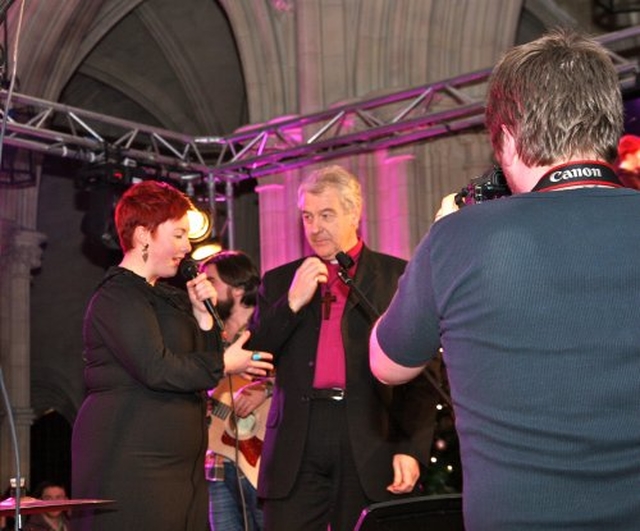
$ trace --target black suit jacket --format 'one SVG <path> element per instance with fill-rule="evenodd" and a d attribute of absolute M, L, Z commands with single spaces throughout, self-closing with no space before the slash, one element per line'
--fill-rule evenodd
<path fill-rule="evenodd" d="M 318 343 L 321 317 L 320 289 L 311 302 L 296 314 L 289 309 L 287 297 L 291 281 L 303 258 L 266 272 L 262 281 L 257 307 L 250 327 L 252 332 L 247 348 L 271 352 L 274 356 L 276 378 L 263 449 L 258 485 L 259 496 L 269 498 L 286 497 L 293 487 L 301 461 L 308 425 L 310 404 L 307 398 L 313 383 L 316 348 Z M 346 356 L 346 404 L 350 440 L 359 475 L 366 493 L 373 500 L 383 500 L 390 497 L 385 488 L 393 479 L 392 456 L 396 453 L 405 453 L 415 457 L 424 464 L 428 462 L 434 427 L 437 396 L 424 377 L 395 388 L 380 384 L 370 373 L 368 344 L 370 331 L 374 321 L 354 294 L 352 289 L 346 304 L 341 324 Z M 363 247 L 353 282 L 380 313 L 386 308 L 395 292 L 398 279 L 407 263 L 397 258 L 372 251 Z"/>

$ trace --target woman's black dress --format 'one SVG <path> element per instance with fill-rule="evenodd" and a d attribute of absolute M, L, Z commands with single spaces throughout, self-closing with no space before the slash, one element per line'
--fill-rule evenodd
<path fill-rule="evenodd" d="M 72 446 L 72 498 L 111 499 L 117 503 L 94 510 L 75 511 L 73 529 L 98 531 L 131 530 L 150 531 L 207 530 L 207 489 L 203 471 L 207 442 L 205 390 L 215 387 L 223 372 L 221 349 L 216 332 L 201 332 L 192 313 L 190 301 L 183 290 L 161 283 L 151 286 L 142 278 L 123 268 L 111 268 L 89 303 L 84 322 L 84 344 L 86 397 L 74 424 Z"/>

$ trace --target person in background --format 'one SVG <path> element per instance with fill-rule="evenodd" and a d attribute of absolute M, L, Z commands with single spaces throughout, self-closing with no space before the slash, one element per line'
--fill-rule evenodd
<path fill-rule="evenodd" d="M 298 188 L 298 203 L 306 238 L 315 253 L 267 272 L 262 279 L 257 308 L 250 327 L 252 336 L 246 346 L 273 353 L 276 367 L 274 392 L 269 415 L 258 484 L 267 531 L 325 531 L 329 526 L 334 531 L 352 531 L 363 509 L 371 503 L 414 492 L 421 472 L 420 463 L 426 465 L 429 459 L 435 419 L 437 395 L 424 378 L 404 386 L 392 387 L 378 384 L 370 373 L 368 362 L 368 335 L 377 313 L 387 306 L 405 265 L 404 260 L 370 250 L 357 235 L 362 209 L 361 187 L 356 177 L 341 166 L 327 166 L 309 175 Z M 341 251 L 351 264 L 345 268 L 352 281 L 351 287 L 340 280 L 337 256 Z"/>
<path fill-rule="evenodd" d="M 75 530 L 186 530 L 201 531 L 207 527 L 208 497 L 203 465 L 207 446 L 206 393 L 226 374 L 243 373 L 249 377 L 264 376 L 272 367 L 267 353 L 260 360 L 252 359 L 252 352 L 240 348 L 250 334 L 246 333 L 222 353 L 220 334 L 203 301 L 215 298 L 216 291 L 203 272 L 186 283 L 186 291 L 160 280 L 175 276 L 181 262 L 190 251 L 188 211 L 192 206 L 187 196 L 164 182 L 144 181 L 129 187 L 116 206 L 115 221 L 123 254 L 120 264 L 108 270 L 89 302 L 83 327 L 86 396 L 74 424 L 72 439 L 72 491 L 75 497 L 116 501 L 113 507 L 84 511 L 73 523 Z"/>
<path fill-rule="evenodd" d="M 461 208 L 437 221 L 415 251 L 390 305 L 371 332 L 371 368 L 376 377 L 387 384 L 401 384 L 419 375 L 437 345 L 442 344 L 452 394 L 463 469 L 463 508 L 466 531 L 636 530 L 640 521 L 640 422 L 639 380 L 640 368 L 640 192 L 621 186 L 613 166 L 623 125 L 623 108 L 617 73 L 608 52 L 595 41 L 570 30 L 557 30 L 508 51 L 495 67 L 488 86 L 486 122 L 496 158 L 514 195 Z"/>
<path fill-rule="evenodd" d="M 68 510 L 51 510 L 51 511 L 29 515 L 26 519 L 26 523 L 22 528 L 23 531 L 68 531 L 69 525 Z M 66 489 L 62 484 L 52 481 L 42 481 L 36 488 L 33 494 L 34 498 L 40 499 L 44 501 L 64 501 L 68 500 Z"/>
<path fill-rule="evenodd" d="M 209 447 L 207 454 L 205 472 L 209 487 L 209 515 L 211 530 L 220 531 L 261 531 L 263 521 L 262 512 L 258 505 L 256 488 L 245 475 L 253 471 L 252 477 L 257 474 L 262 440 L 253 438 L 264 434 L 264 424 L 260 426 L 254 423 L 264 422 L 272 385 L 270 379 L 257 379 L 250 383 L 243 382 L 238 378 L 226 377 L 210 395 L 214 403 L 210 414 Z M 241 337 L 246 329 L 255 307 L 260 278 L 259 272 L 249 256 L 239 251 L 221 251 L 201 264 L 199 269 L 206 274 L 216 291 L 217 311 L 224 324 L 224 336 L 232 343 Z M 239 420 L 235 424 L 240 433 L 234 433 L 233 424 L 225 422 L 232 410 Z M 221 408 L 225 415 L 215 416 L 220 401 L 231 409 Z M 251 427 L 246 433 L 242 432 L 245 420 L 253 415 L 252 421 L 245 421 Z M 246 454 L 248 458 L 242 459 L 244 472 L 239 462 Z M 237 440 L 239 449 L 234 448 Z M 256 442 L 250 447 L 244 446 Z M 258 414 L 257 410 L 265 410 Z"/>
<path fill-rule="evenodd" d="M 621 182 L 626 186 L 631 188 L 640 189 L 640 137 L 630 134 L 621 136 L 618 146 L 618 156 L 616 162 L 616 166 Z"/>

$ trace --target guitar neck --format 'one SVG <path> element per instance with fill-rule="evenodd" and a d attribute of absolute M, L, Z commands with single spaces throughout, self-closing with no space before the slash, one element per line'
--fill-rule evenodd
<path fill-rule="evenodd" d="M 210 399 L 211 407 L 211 414 L 222 420 L 226 420 L 229 416 L 232 410 L 231 406 L 226 404 L 215 398 L 211 397 Z"/>
<path fill-rule="evenodd" d="M 229 416 L 232 410 L 233 400 L 233 393 L 241 387 L 247 384 L 245 380 L 235 374 L 222 379 L 209 398 L 211 409 L 211 414 L 222 420 L 226 420 Z"/>

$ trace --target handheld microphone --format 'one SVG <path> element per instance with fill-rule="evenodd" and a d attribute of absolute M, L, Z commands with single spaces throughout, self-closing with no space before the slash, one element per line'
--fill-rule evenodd
<path fill-rule="evenodd" d="M 196 262 L 192 258 L 185 257 L 180 264 L 179 269 L 181 276 L 187 280 L 192 280 L 199 274 Z M 216 325 L 221 333 L 224 329 L 224 324 L 217 311 L 211 299 L 205 299 L 203 302 L 206 309 L 214 319 Z"/>

